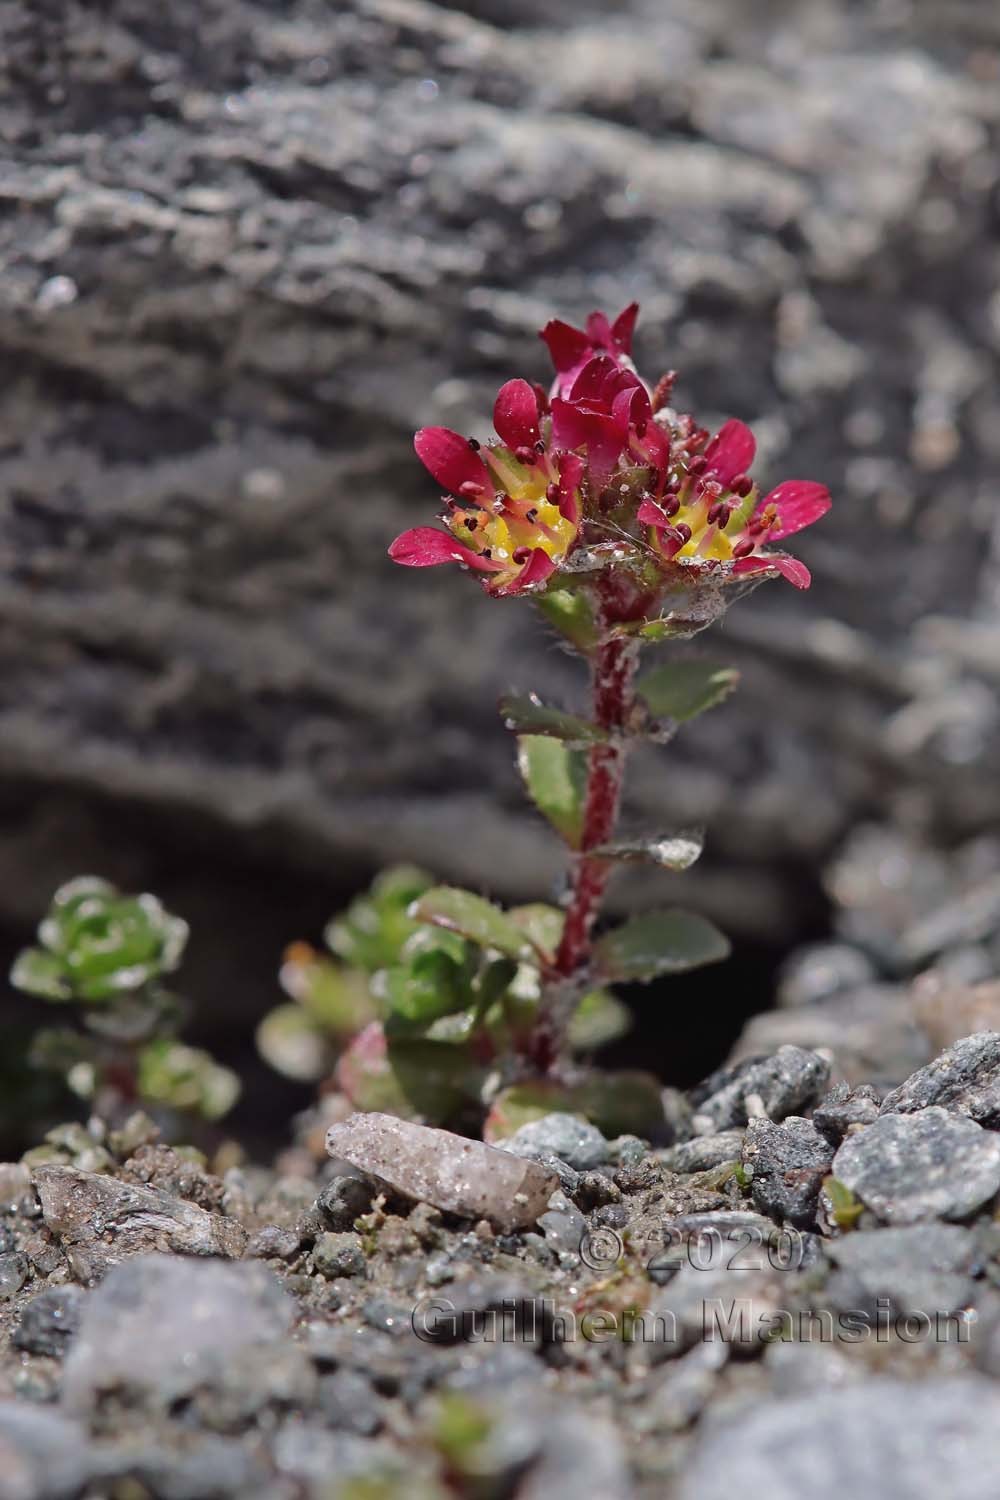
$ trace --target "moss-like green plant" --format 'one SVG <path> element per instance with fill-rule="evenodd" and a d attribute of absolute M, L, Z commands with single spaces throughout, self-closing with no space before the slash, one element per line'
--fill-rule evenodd
<path fill-rule="evenodd" d="M 174 1038 L 184 1013 L 180 1000 L 164 987 L 163 980 L 179 966 L 189 935 L 186 922 L 168 912 L 153 894 L 125 895 L 99 877 L 83 876 L 61 886 L 38 930 L 38 946 L 22 950 L 11 969 L 11 983 L 26 994 L 73 1008 L 75 1025 L 38 1031 L 29 1056 L 34 1065 L 60 1073 L 74 1092 L 91 1103 L 95 1114 L 115 1124 L 139 1103 L 216 1119 L 228 1111 L 240 1090 L 235 1074 L 215 1062 L 206 1052 L 185 1046 Z"/>

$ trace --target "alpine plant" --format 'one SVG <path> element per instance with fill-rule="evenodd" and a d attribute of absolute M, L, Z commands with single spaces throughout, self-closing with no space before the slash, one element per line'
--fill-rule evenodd
<path fill-rule="evenodd" d="M 720 616 L 730 603 L 767 578 L 780 578 L 803 590 L 811 582 L 808 567 L 778 545 L 821 518 L 832 504 L 824 484 L 791 478 L 764 492 L 753 475 L 756 442 L 747 424 L 731 418 L 715 434 L 673 406 L 674 371 L 650 385 L 636 371 L 631 352 L 638 307 L 634 302 L 613 320 L 595 311 L 582 329 L 554 319 L 540 332 L 556 372 L 548 390 L 521 377 L 502 385 L 492 410 L 496 439 L 484 443 L 441 426 L 423 428 L 414 437 L 417 455 L 444 493 L 443 526 L 419 526 L 398 536 L 388 553 L 409 568 L 455 563 L 474 573 L 491 596 L 531 595 L 572 648 L 589 659 L 592 712 L 584 719 L 541 704 L 535 697 L 504 699 L 501 711 L 519 740 L 519 762 L 530 794 L 571 848 L 571 873 L 554 940 L 537 952 L 541 997 L 536 1024 L 521 1050 L 522 1070 L 555 1074 L 565 1067 L 565 1039 L 575 1008 L 595 983 L 650 978 L 725 956 L 726 942 L 704 919 L 676 911 L 641 914 L 613 932 L 593 936 L 602 900 L 614 862 L 627 857 L 682 869 L 701 852 L 700 834 L 659 834 L 623 841 L 615 836 L 626 750 L 637 736 L 667 740 L 680 722 L 719 702 L 733 686 L 736 673 L 687 657 L 635 679 L 642 644 L 691 637 Z M 453 891 L 434 915 L 435 900 L 422 898 L 421 917 L 475 938 L 474 923 L 456 916 Z"/>

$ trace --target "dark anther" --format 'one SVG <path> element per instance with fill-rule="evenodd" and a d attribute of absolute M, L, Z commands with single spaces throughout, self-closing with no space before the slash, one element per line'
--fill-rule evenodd
<path fill-rule="evenodd" d="M 470 436 L 467 440 L 469 447 L 474 451 L 479 451 L 481 446 L 480 442 L 474 437 Z"/>
<path fill-rule="evenodd" d="M 527 546 L 520 546 L 513 551 L 512 559 L 515 563 L 522 564 L 526 562 L 529 558 L 533 549 Z"/>
<path fill-rule="evenodd" d="M 464 519 L 464 526 L 471 532 L 475 531 L 478 526 L 478 518 L 469 516 Z"/>
<path fill-rule="evenodd" d="M 692 477 L 699 476 L 704 473 L 708 466 L 707 461 L 703 456 L 697 456 L 689 463 L 687 473 Z"/>
<path fill-rule="evenodd" d="M 560 488 L 558 484 L 553 482 L 549 484 L 546 490 L 546 498 L 549 503 L 554 504 L 558 504 L 560 500 Z"/>
<path fill-rule="evenodd" d="M 534 523 L 537 519 L 538 512 L 536 508 L 532 506 L 526 513 L 526 520 L 531 523 Z"/>
<path fill-rule="evenodd" d="M 750 539 L 745 539 L 737 544 L 733 549 L 733 557 L 736 559 L 741 559 L 750 555 L 755 549 L 755 542 Z"/>
<path fill-rule="evenodd" d="M 691 540 L 692 533 L 690 526 L 682 522 L 676 525 L 674 529 L 675 533 L 681 538 L 682 546 Z"/>

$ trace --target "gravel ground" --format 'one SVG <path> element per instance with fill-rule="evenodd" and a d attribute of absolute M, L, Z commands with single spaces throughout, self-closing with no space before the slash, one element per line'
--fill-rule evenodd
<path fill-rule="evenodd" d="M 824 1056 L 792 1045 L 716 1074 L 673 1111 L 677 1140 L 651 1145 L 627 1136 L 611 1142 L 572 1116 L 549 1115 L 509 1141 L 516 1160 L 481 1147 L 464 1178 L 469 1141 L 371 1115 L 334 1129 L 335 1159 L 322 1150 L 327 1126 L 343 1116 L 335 1095 L 299 1123 L 297 1140 L 274 1169 L 232 1165 L 218 1175 L 187 1154 L 157 1143 L 143 1120 L 108 1143 L 66 1126 L 23 1163 L 0 1166 L 0 1500 L 56 1496 L 272 1497 L 373 1500 L 383 1497 L 577 1497 L 696 1500 L 765 1488 L 770 1496 L 991 1499 L 1000 1449 L 1000 1136 L 996 1132 L 1000 1032 L 962 1039 L 887 1095 L 831 1081 Z"/>

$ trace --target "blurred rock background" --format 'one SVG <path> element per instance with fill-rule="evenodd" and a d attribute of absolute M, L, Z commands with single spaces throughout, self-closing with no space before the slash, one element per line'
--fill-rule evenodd
<path fill-rule="evenodd" d="M 413 427 L 433 422 L 484 431 L 496 385 L 512 373 L 545 378 L 540 323 L 641 300 L 640 368 L 680 368 L 678 399 L 709 423 L 730 414 L 754 421 L 764 478 L 819 477 L 832 488 L 836 509 L 799 547 L 816 579 L 807 596 L 774 582 L 737 607 L 703 649 L 743 669 L 742 692 L 661 752 L 636 757 L 633 808 L 658 825 L 708 824 L 708 854 L 693 873 L 620 886 L 622 900 L 678 895 L 720 920 L 741 944 L 745 965 L 716 975 L 720 1058 L 741 1016 L 763 1004 L 777 953 L 829 925 L 820 870 L 856 824 L 875 817 L 938 849 L 995 827 L 1000 819 L 1000 515 L 996 486 L 1000 444 L 1000 13 L 974 0 L 625 0 L 612 6 L 557 0 L 337 0 L 179 0 L 159 8 L 140 0 L 0 6 L 0 334 L 4 350 L 0 458 L 0 926 L 8 949 L 21 940 L 59 881 L 84 869 L 157 891 L 195 927 L 187 983 L 204 1008 L 206 1033 L 266 1008 L 282 943 L 318 933 L 323 917 L 386 861 L 405 857 L 505 898 L 550 894 L 559 853 L 523 802 L 494 699 L 510 685 L 572 704 L 582 684 L 578 664 L 543 646 L 530 610 L 488 603 L 460 573 L 402 574 L 384 556 L 397 530 L 432 515 L 436 494 L 409 447 Z"/>

